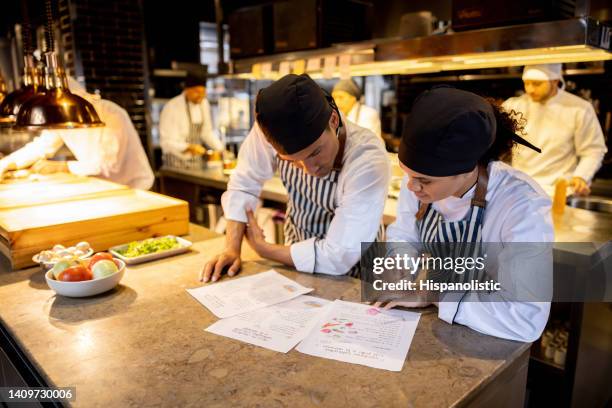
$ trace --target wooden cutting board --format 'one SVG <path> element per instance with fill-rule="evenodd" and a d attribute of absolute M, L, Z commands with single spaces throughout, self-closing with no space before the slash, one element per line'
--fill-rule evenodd
<path fill-rule="evenodd" d="M 66 179 L 59 183 L 52 182 L 47 186 L 30 183 L 26 189 L 33 192 L 29 195 L 12 189 L 0 190 L 0 251 L 10 259 L 13 269 L 18 269 L 33 265 L 32 256 L 59 243 L 65 246 L 71 246 L 81 241 L 88 241 L 96 251 L 102 251 L 116 245 L 151 237 L 171 234 L 176 235 L 186 235 L 189 231 L 189 211 L 187 202 L 147 191 L 135 190 L 116 184 L 97 179 L 88 178 L 84 180 Z"/>
<path fill-rule="evenodd" d="M 127 186 L 122 185 L 95 178 L 81 177 L 75 177 L 68 179 L 54 179 L 50 180 L 16 184 L 0 185 L 0 211 L 7 209 L 75 200 L 82 198 L 90 198 L 93 196 L 101 196 L 107 193 L 122 190 L 128 190 Z"/>

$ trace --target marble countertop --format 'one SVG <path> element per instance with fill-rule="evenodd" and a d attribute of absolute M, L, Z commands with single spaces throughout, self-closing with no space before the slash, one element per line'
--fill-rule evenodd
<path fill-rule="evenodd" d="M 12 272 L 3 267 L 0 271 L 0 321 L 50 386 L 76 386 L 76 406 L 318 406 L 450 406 L 470 400 L 528 350 L 529 344 L 503 340 L 483 335 L 460 325 L 450 325 L 438 319 L 434 308 L 424 310 L 403 370 L 397 373 L 308 356 L 293 350 L 285 355 L 205 332 L 204 328 L 216 321 L 216 317 L 194 300 L 184 289 L 199 286 L 197 275 L 204 261 L 223 246 L 224 237 L 195 241 L 192 251 L 186 254 L 129 268 L 120 285 L 110 292 L 90 298 L 76 299 L 57 297 L 46 285 L 42 272 L 36 268 Z M 282 273 L 304 285 L 314 287 L 313 295 L 331 299 L 360 300 L 359 281 L 346 277 L 339 278 L 309 275 L 277 267 Z M 269 270 L 270 265 L 259 260 L 246 248 L 243 275 Z"/>

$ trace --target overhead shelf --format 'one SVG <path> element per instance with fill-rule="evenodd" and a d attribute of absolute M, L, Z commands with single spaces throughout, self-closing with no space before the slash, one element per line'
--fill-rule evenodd
<path fill-rule="evenodd" d="M 233 72 L 230 77 L 249 79 L 275 79 L 288 73 L 307 73 L 314 78 L 327 78 L 372 75 L 432 73 L 448 71 L 519 66 L 528 64 L 600 61 L 612 59 L 610 40 L 612 28 L 589 18 L 577 18 L 567 20 L 519 25 L 406 39 L 385 39 L 359 43 L 341 44 L 329 48 L 272 55 L 233 61 Z"/>

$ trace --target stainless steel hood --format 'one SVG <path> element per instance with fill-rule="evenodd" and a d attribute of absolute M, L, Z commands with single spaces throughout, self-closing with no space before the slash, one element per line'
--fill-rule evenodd
<path fill-rule="evenodd" d="M 233 65 L 235 76 L 260 79 L 274 79 L 292 69 L 307 72 L 314 77 L 331 77 L 391 74 L 408 74 L 512 66 L 539 63 L 598 61 L 612 59 L 611 44 L 611 27 L 588 18 L 577 18 L 567 20 L 510 26 L 406 39 L 385 39 L 362 43 L 342 44 L 330 48 L 285 54 L 281 54 L 234 61 Z M 335 67 L 326 66 L 336 56 Z"/>
<path fill-rule="evenodd" d="M 525 61 L 546 59 L 550 62 L 573 62 L 577 59 L 596 60 L 610 58 L 610 27 L 588 18 L 575 19 L 502 27 L 470 31 L 411 39 L 385 41 L 376 45 L 375 61 L 424 60 L 440 62 L 464 62 L 465 65 L 486 63 L 485 59 L 494 64 L 498 60 L 506 65 L 517 59 L 521 66 Z"/>

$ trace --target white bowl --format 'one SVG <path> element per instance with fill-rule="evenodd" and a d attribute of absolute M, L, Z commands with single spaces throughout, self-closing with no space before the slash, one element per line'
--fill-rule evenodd
<path fill-rule="evenodd" d="M 70 297 L 84 297 L 96 295 L 113 289 L 121 280 L 125 272 L 126 268 L 125 264 L 122 260 L 116 259 L 120 266 L 119 271 L 103 278 L 76 282 L 67 282 L 55 280 L 52 276 L 51 270 L 47 271 L 45 276 L 48 286 L 52 289 L 59 295 Z"/>

